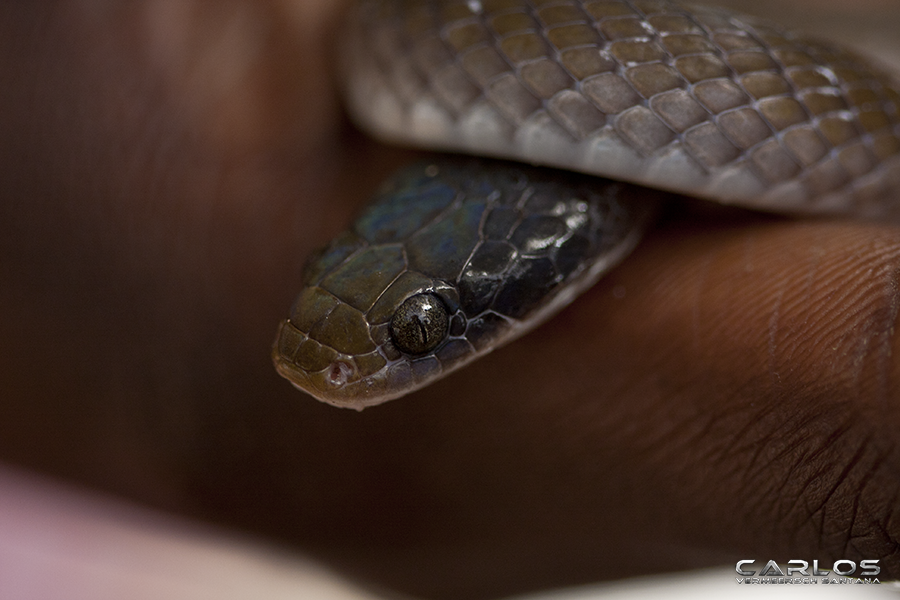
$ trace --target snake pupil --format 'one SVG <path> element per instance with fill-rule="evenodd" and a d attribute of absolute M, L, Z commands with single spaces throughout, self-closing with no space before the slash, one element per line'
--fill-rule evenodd
<path fill-rule="evenodd" d="M 402 303 L 395 313 L 391 321 L 390 330 L 395 345 L 403 352 L 416 355 L 426 353 L 432 350 L 446 337 L 449 327 L 449 319 L 445 305 L 436 295 L 428 293 L 424 293 L 410 297 Z"/>
<path fill-rule="evenodd" d="M 428 344 L 428 332 L 426 328 L 424 323 L 419 319 L 419 317 L 414 315 L 413 319 L 420 332 L 420 339 L 423 346 Z"/>

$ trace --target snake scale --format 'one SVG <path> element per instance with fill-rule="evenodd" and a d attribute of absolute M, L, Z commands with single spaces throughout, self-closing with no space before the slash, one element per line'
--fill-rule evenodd
<path fill-rule="evenodd" d="M 277 370 L 305 392 L 333 405 L 361 409 L 411 392 L 524 333 L 553 315 L 625 256 L 637 243 L 666 190 L 750 208 L 799 215 L 839 215 L 882 220 L 900 216 L 900 93 L 890 74 L 851 51 L 789 32 L 763 20 L 712 7 L 661 0 L 365 0 L 352 12 L 343 60 L 347 105 L 357 124 L 382 140 L 420 147 L 490 157 L 439 159 L 407 167 L 386 183 L 351 227 L 308 261 L 300 295 L 280 328 L 272 353 Z"/>

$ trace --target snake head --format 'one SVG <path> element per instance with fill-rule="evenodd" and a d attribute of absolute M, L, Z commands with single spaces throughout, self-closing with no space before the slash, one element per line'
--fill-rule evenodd
<path fill-rule="evenodd" d="M 460 310 L 458 294 L 452 286 L 406 271 L 390 282 L 371 306 L 352 305 L 334 294 L 333 280 L 306 287 L 297 299 L 289 319 L 282 321 L 273 351 L 273 358 L 278 372 L 300 389 L 323 401 L 336 406 L 360 409 L 404 395 L 474 358 L 477 349 L 464 337 L 466 319 Z M 398 257 L 380 247 L 360 252 L 346 263 L 353 269 L 372 260 L 383 261 L 383 267 Z M 372 270 L 389 280 L 393 269 Z"/>
<path fill-rule="evenodd" d="M 349 229 L 310 259 L 304 272 L 304 286 L 287 319 L 281 325 L 272 353 L 277 370 L 297 387 L 330 404 L 359 409 L 399 397 L 425 385 L 531 329 L 563 307 L 634 247 L 653 210 L 652 192 L 612 182 L 550 170 L 538 170 L 499 161 L 444 161 L 437 163 L 420 163 L 403 170 L 387 183 Z"/>

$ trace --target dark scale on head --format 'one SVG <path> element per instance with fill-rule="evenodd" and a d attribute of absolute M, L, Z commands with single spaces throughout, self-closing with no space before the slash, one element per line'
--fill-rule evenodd
<path fill-rule="evenodd" d="M 449 327 L 449 316 L 443 302 L 434 294 L 424 293 L 410 297 L 402 303 L 395 313 L 390 324 L 391 335 L 395 345 L 402 351 L 408 354 L 417 355 L 426 353 L 434 349 L 446 338 Z"/>
<path fill-rule="evenodd" d="M 490 311 L 508 318 L 523 319 L 540 304 L 562 283 L 574 276 L 594 257 L 601 256 L 608 244 L 604 230 L 608 226 L 614 233 L 609 241 L 616 243 L 620 238 L 613 223 L 605 216 L 611 199 L 604 198 L 602 180 L 594 180 L 593 185 L 583 185 L 577 175 L 564 175 L 562 184 L 539 176 L 527 178 L 516 195 L 508 195 L 489 205 L 482 226 L 482 242 L 475 249 L 457 282 L 463 309 L 471 320 Z M 534 172 L 522 167 L 521 174 Z M 492 322 L 492 330 L 500 324 Z"/>
<path fill-rule="evenodd" d="M 603 180 L 556 172 L 553 177 L 525 166 L 498 163 L 499 169 L 479 169 L 486 161 L 467 160 L 436 163 L 414 167 L 408 181 L 424 181 L 423 208 L 408 209 L 386 197 L 382 203 L 386 213 L 401 212 L 404 219 L 420 222 L 417 229 L 404 225 L 404 253 L 409 271 L 432 281 L 441 281 L 457 289 L 460 306 L 447 309 L 451 316 L 457 314 L 457 307 L 465 318 L 450 331 L 449 317 L 443 315 L 439 324 L 427 314 L 426 304 L 440 303 L 442 295 L 427 295 L 424 285 L 397 310 L 389 327 L 395 348 L 406 354 L 417 357 L 439 348 L 441 353 L 452 340 L 466 339 L 484 346 L 514 319 L 524 319 L 548 300 L 562 284 L 585 273 L 587 266 L 622 240 L 626 221 L 614 213 L 623 209 L 627 217 L 631 209 L 621 208 L 611 188 L 618 185 Z M 403 187 L 403 193 L 408 196 L 414 191 Z"/>

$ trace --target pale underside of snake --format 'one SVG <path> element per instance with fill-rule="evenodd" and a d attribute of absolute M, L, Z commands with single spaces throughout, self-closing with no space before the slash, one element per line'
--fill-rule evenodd
<path fill-rule="evenodd" d="M 894 219 L 900 214 L 900 92 L 889 74 L 852 52 L 789 32 L 764 21 L 716 8 L 658 0 L 368 0 L 352 12 L 344 61 L 347 106 L 360 127 L 384 140 L 431 149 L 502 158 L 575 171 L 582 174 L 483 159 L 442 160 L 411 166 L 387 182 L 353 225 L 307 263 L 301 293 L 275 339 L 273 358 L 279 373 L 316 398 L 335 405 L 359 409 L 393 399 L 421 387 L 526 332 L 553 315 L 627 255 L 637 243 L 662 194 L 635 184 L 765 211 Z"/>

